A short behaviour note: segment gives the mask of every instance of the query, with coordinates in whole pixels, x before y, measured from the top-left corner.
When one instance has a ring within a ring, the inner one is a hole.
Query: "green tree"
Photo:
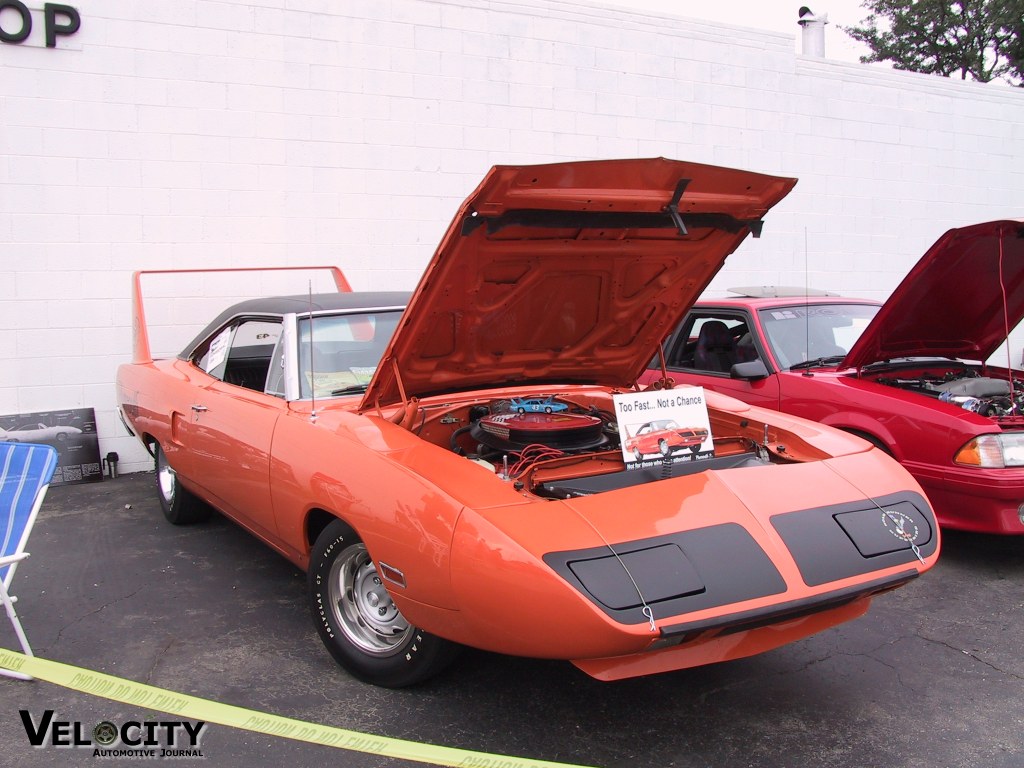
[[[870,12],[859,26],[841,28],[845,32],[871,49],[871,55],[861,57],[862,62],[891,62],[896,69],[947,76],[959,74],[961,78],[987,82],[1000,77],[1020,84],[1024,74],[1024,0],[865,0],[861,6]]]
[[[1018,85],[1024,84],[1024,0],[1005,0],[1006,7],[1002,22],[1004,26],[1010,33],[1010,40],[1006,47],[1005,51],[1009,62],[1011,79]]]

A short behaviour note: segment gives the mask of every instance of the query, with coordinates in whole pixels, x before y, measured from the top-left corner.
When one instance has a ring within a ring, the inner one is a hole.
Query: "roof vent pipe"
[[[824,58],[825,54],[824,28],[828,21],[828,14],[816,15],[808,7],[804,6],[798,10],[798,22],[802,29],[802,55]]]

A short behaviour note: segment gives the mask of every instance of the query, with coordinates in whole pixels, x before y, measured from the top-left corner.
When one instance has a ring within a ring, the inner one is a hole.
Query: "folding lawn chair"
[[[30,554],[24,549],[57,463],[57,451],[50,446],[37,444],[0,442],[0,598],[26,655],[33,655],[32,651],[13,605],[17,598],[10,594],[14,573],[19,562]],[[30,681],[30,676],[9,670],[0,669],[0,674]]]

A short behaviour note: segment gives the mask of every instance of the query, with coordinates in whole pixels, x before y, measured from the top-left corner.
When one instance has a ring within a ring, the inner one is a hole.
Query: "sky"
[[[801,29],[797,23],[799,7],[805,5],[818,15],[828,14],[828,22],[826,26],[825,57],[831,59],[856,62],[868,49],[847,36],[839,27],[859,25],[869,14],[862,6],[862,0],[749,0],[586,0],[596,5],[616,6],[638,11],[648,10],[652,12],[708,21],[715,21],[737,26],[787,33],[796,36],[795,50],[800,51]]]

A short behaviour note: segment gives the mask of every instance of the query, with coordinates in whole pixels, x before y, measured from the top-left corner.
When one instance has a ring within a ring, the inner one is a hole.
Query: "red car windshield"
[[[822,359],[837,365],[845,356],[878,311],[879,306],[859,304],[811,304],[763,309],[759,311],[760,320],[775,357],[783,369],[806,362]]]

